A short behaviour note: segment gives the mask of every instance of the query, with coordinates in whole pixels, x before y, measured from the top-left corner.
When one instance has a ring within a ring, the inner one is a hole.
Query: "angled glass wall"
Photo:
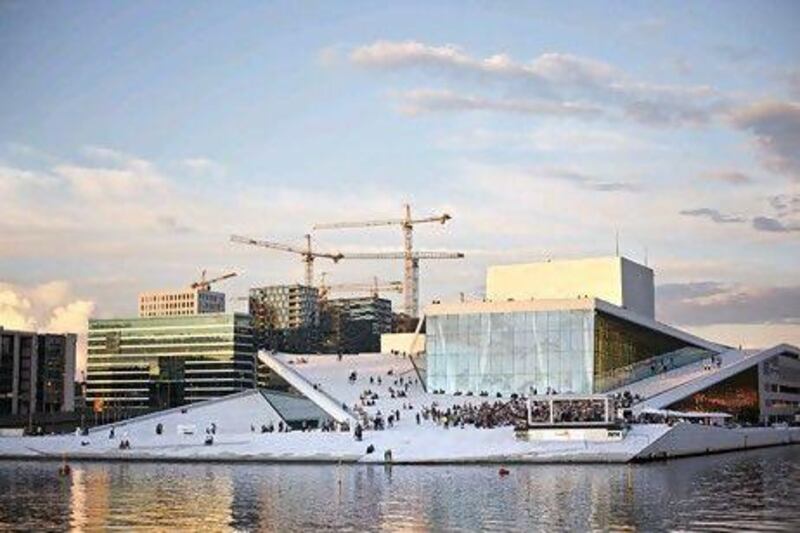
[[[710,357],[712,352],[672,336],[597,310],[595,317],[594,364],[594,384],[595,392],[603,392]]]
[[[429,390],[443,390],[447,393],[470,392],[530,393],[534,389],[541,395],[549,388],[560,393],[591,394],[593,387],[593,351],[594,329],[593,311],[587,310],[564,310],[560,311],[519,311],[511,313],[476,313],[445,315],[432,315],[427,318],[427,381]]]
[[[681,411],[714,412],[723,412],[732,414],[737,422],[758,423],[760,416],[758,366],[755,365],[667,407],[669,409]]]

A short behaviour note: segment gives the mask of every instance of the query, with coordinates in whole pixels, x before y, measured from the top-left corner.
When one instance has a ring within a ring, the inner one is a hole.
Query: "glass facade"
[[[0,326],[0,415],[18,415],[72,411],[74,407],[75,349],[77,337],[73,334],[48,334],[32,332],[3,330]]]
[[[65,394],[65,377],[71,370],[74,375],[74,368],[71,369],[66,357],[68,339],[63,335],[39,335],[38,340],[37,385],[37,411],[50,413],[62,411]]]
[[[521,311],[505,313],[480,313],[441,315],[432,315],[427,318],[427,380],[429,390],[443,390],[449,393],[458,391],[476,394],[482,392],[527,393],[534,389],[542,395],[550,388],[562,393],[591,394],[593,386],[593,344],[594,318],[591,310],[565,310],[561,311]]]
[[[443,390],[447,393],[529,393],[533,388],[541,395],[549,389],[562,393],[587,394],[605,392],[632,382],[706,358],[711,352],[669,335],[590,308],[570,310],[490,312],[432,315],[427,316],[426,363],[427,381],[429,390]]]
[[[713,353],[677,338],[608,314],[597,310],[595,317],[594,364],[595,392],[604,392],[706,358]]]
[[[760,365],[760,391],[762,415],[762,421],[769,422],[793,422],[796,416],[800,414],[800,354],[786,352],[766,360]]]
[[[172,407],[186,403],[214,398],[256,386],[256,358],[250,316],[242,314],[202,314],[193,316],[99,320],[89,320],[87,386],[86,395],[87,401],[105,409],[136,411]]]
[[[14,366],[14,336],[10,335],[3,335],[0,330],[0,415],[8,415],[12,414],[12,400],[13,388]]]

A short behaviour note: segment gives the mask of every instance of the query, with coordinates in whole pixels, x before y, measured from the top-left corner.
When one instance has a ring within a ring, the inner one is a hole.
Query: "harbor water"
[[[800,445],[644,464],[620,465],[543,465],[509,466],[507,475],[499,475],[498,466],[429,466],[205,464],[73,462],[69,475],[60,476],[58,462],[0,461],[0,530],[40,531],[73,529],[86,531],[147,529],[193,531],[426,531],[540,531],[637,530],[800,531]]]

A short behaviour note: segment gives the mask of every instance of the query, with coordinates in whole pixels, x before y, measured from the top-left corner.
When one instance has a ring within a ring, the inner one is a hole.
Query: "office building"
[[[70,412],[74,410],[75,394],[76,334],[53,334],[6,330],[0,327],[0,415],[28,415],[44,413]]]
[[[319,339],[319,297],[317,288],[297,284],[270,286],[249,289],[249,312],[252,316],[257,348],[262,349],[275,349],[296,352],[308,352],[316,350]]]
[[[188,316],[207,313],[225,313],[225,293],[195,288],[190,288],[185,290],[171,291],[159,291],[140,293],[138,300],[139,317]]]
[[[372,353],[380,351],[380,343],[381,335],[390,332],[392,328],[392,315],[391,300],[373,296],[363,297],[339,298],[327,300],[323,306],[322,317],[323,344],[325,351],[331,352],[354,353]]]
[[[86,401],[97,410],[110,410],[124,416],[151,409],[160,409],[218,397],[256,386],[256,354],[253,341],[251,318],[245,314],[202,313],[189,316],[180,316],[93,320],[89,320]]]

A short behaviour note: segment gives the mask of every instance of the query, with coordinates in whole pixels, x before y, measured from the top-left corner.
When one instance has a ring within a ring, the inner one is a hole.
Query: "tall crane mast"
[[[314,260],[317,258],[326,258],[332,260],[335,264],[342,258],[342,254],[338,253],[326,253],[313,251],[312,246],[311,236],[308,234],[305,235],[306,246],[304,250],[295,246],[270,241],[254,239],[249,237],[237,235],[231,235],[230,240],[237,243],[245,244],[283,251],[300,255],[305,266],[305,285],[311,287],[314,282]]]
[[[210,290],[211,284],[228,279],[239,275],[235,272],[230,272],[211,279],[206,279],[207,272],[204,268],[201,275],[201,280],[193,282],[190,286],[192,289],[196,289],[206,291]]]
[[[403,288],[404,310],[409,316],[416,317],[418,313],[418,272],[419,268],[418,261],[419,257],[415,258],[413,250],[413,227],[417,224],[438,222],[436,223],[444,224],[453,217],[446,213],[440,215],[420,218],[416,219],[412,218],[410,204],[404,204],[405,213],[403,218],[395,219],[374,220],[355,222],[343,222],[319,224],[314,225],[313,230],[330,229],[346,229],[385,226],[399,225],[403,231],[404,250],[401,255],[404,262]],[[428,257],[432,259],[455,258],[453,257]],[[375,259],[388,259],[388,257],[371,257]],[[368,257],[360,257],[364,260]]]

